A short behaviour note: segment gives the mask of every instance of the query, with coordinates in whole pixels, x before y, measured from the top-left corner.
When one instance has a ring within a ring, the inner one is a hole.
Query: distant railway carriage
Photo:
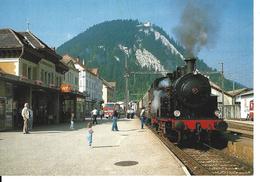
[[[152,124],[157,127],[159,131],[175,142],[180,142],[187,139],[206,140],[210,140],[213,133],[218,133],[227,129],[227,123],[223,119],[219,118],[219,112],[217,106],[217,96],[211,95],[211,89],[208,78],[200,74],[195,71],[195,59],[185,59],[186,65],[182,67],[178,67],[177,70],[172,73],[168,73],[167,76],[156,79],[153,83],[151,87],[141,100],[138,107],[142,106],[146,107],[147,118],[151,120]]]

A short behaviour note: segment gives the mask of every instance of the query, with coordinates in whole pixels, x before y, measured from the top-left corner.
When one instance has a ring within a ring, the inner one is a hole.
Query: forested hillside
[[[101,77],[108,81],[117,81],[116,96],[115,100],[122,100],[124,96],[125,80],[124,82],[125,60],[127,60],[128,66],[128,71],[130,75],[129,80],[130,99],[132,100],[139,99],[149,87],[154,79],[161,75],[145,74],[132,74],[132,72],[144,72],[173,71],[176,67],[184,64],[183,57],[186,54],[184,48],[167,35],[165,31],[161,28],[148,22],[146,23],[142,23],[135,20],[115,20],[94,25],[70,40],[61,45],[57,50],[58,53],[62,55],[67,53],[75,57],[80,57],[80,59],[85,61],[85,65],[90,68],[95,67],[99,68],[100,74]],[[208,67],[203,60],[198,59],[197,63],[197,69],[201,72],[216,72],[217,70]],[[221,77],[220,73],[215,73],[213,74],[209,74],[211,80],[220,86]],[[225,90],[232,90],[233,86],[232,81],[225,79]],[[236,83],[236,88],[241,88],[240,84]]]

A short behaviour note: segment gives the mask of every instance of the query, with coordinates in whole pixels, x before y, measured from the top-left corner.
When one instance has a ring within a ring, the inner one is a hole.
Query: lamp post
[[[222,89],[222,117],[224,120],[224,66],[223,68],[224,63],[222,61],[221,63],[221,70],[222,78],[221,76],[222,80],[222,87],[221,85]]]

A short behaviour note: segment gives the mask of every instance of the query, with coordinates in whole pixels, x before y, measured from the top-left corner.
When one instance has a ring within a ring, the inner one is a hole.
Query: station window
[[[41,81],[45,82],[44,81],[44,70],[41,70]]]
[[[44,72],[45,76],[44,77],[44,82],[47,83],[47,72],[45,70],[45,74]]]
[[[54,75],[55,74],[51,73],[51,83],[54,84]]]
[[[67,76],[67,82],[70,82],[70,73],[68,73]]]
[[[51,82],[51,76],[49,72],[48,74],[48,84],[52,83]]]
[[[56,80],[56,86],[59,86],[58,79],[57,75],[55,78]]]
[[[26,76],[27,78],[27,64],[23,63],[22,66],[22,76]]]
[[[33,69],[32,78],[34,80],[36,80],[38,78],[37,73],[37,68],[35,67],[33,67],[32,71]]]
[[[27,71],[28,75],[28,79],[32,79],[32,68],[30,67],[28,67],[28,73]]]
[[[78,85],[78,77],[75,77],[75,85]]]

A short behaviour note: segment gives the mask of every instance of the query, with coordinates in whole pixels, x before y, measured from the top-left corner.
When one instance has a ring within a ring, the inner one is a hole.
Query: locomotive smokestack
[[[192,58],[188,59],[183,60],[186,62],[187,68],[187,73],[193,73],[193,72],[195,69],[195,65],[196,59],[195,58]]]

